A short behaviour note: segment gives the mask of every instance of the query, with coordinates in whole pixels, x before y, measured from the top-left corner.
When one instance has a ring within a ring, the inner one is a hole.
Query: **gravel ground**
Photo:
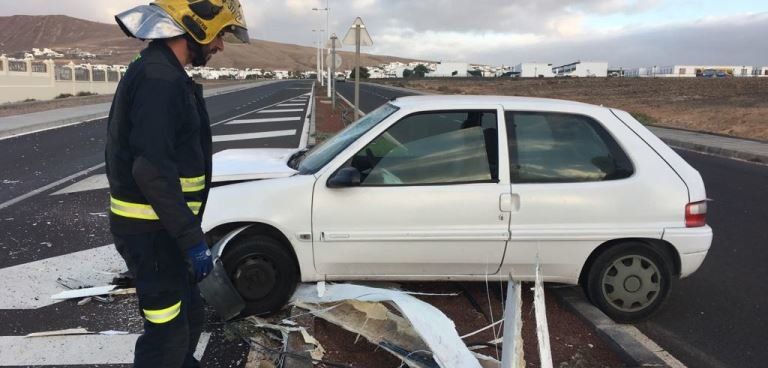
[[[534,79],[490,78],[428,79],[378,80],[374,82],[425,91],[430,93],[496,95],[542,97],[571,100],[618,108],[632,113],[637,119],[646,124],[700,131],[751,139],[768,140],[768,123],[765,118],[768,113],[768,78],[737,78],[717,79],[695,78],[558,78]]]

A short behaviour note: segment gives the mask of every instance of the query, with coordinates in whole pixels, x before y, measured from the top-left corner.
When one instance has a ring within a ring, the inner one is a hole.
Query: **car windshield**
[[[308,151],[298,166],[298,170],[300,174],[314,174],[354,141],[399,109],[399,108],[391,104],[387,103],[358,120],[347,127],[334,136],[330,138]]]

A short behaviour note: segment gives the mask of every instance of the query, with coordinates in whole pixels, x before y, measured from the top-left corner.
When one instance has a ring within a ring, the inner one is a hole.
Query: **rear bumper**
[[[703,262],[707,254],[712,242],[713,234],[712,229],[708,226],[693,228],[669,228],[665,229],[662,239],[668,242],[674,246],[680,255],[680,277],[683,278],[688,276],[697,270]]]

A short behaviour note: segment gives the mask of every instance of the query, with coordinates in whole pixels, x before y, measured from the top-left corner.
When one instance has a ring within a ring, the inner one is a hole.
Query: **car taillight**
[[[686,205],[685,213],[685,217],[686,227],[701,227],[706,225],[707,201],[699,201],[701,202],[690,203]]]

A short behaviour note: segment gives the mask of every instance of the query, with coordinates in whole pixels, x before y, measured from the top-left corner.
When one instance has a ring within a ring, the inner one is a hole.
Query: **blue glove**
[[[195,281],[198,283],[206,277],[213,269],[213,263],[211,253],[205,241],[202,241],[194,247],[187,250],[187,256],[191,262],[192,269],[195,277]]]

